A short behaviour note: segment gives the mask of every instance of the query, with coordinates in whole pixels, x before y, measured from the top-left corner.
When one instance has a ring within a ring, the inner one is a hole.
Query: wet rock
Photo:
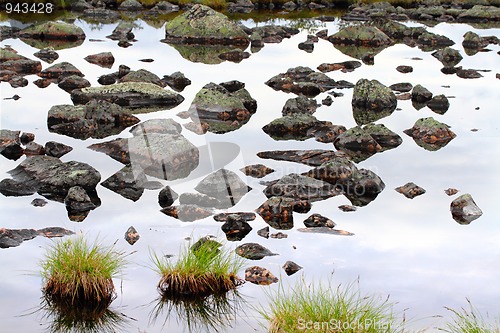
[[[332,220],[319,214],[313,214],[306,218],[303,222],[306,227],[323,227],[334,228],[336,225]]]
[[[51,47],[47,47],[42,49],[37,52],[36,51],[33,55],[42,60],[50,64],[52,63],[59,58],[59,56],[57,52]]]
[[[303,268],[303,267],[299,265],[292,261],[287,261],[282,267],[287,275],[289,276],[294,274]]]
[[[343,72],[351,72],[360,67],[361,66],[361,62],[357,61],[343,61],[345,62],[331,63],[324,63],[320,65],[319,65],[317,69],[324,73],[327,72],[340,70]]]
[[[350,236],[355,235],[352,233],[347,231],[325,227],[309,227],[307,228],[298,228],[297,231],[301,232],[310,233],[314,233],[329,234],[333,235]]]
[[[331,96],[327,96],[326,98],[322,100],[322,105],[329,106],[331,106],[333,104],[333,100]]]
[[[181,135],[151,133],[146,136],[135,136],[127,139],[121,138],[110,141],[89,146],[90,149],[101,152],[122,163],[127,164],[132,163],[132,167],[139,167],[143,169],[146,174],[162,179],[174,180],[187,177],[199,164],[199,153],[198,148]]]
[[[229,207],[233,206],[240,201],[243,197],[250,189],[239,177],[237,174],[229,170],[223,169],[219,169],[219,170],[205,177],[195,188],[199,192],[215,198],[224,206]]]
[[[456,137],[456,134],[449,129],[449,126],[430,117],[417,120],[413,127],[403,132],[413,138],[417,144],[427,150],[434,151],[446,146],[452,139]]]
[[[448,99],[445,95],[441,94],[439,95],[433,96],[431,100],[426,103],[427,107],[431,109],[433,111],[439,114],[443,114],[446,113],[450,105]]]
[[[50,156],[59,158],[63,156],[73,150],[73,148],[64,144],[53,141],[47,141],[44,148],[47,156]]]
[[[37,74],[42,70],[42,66],[40,61],[31,60],[24,56],[20,55],[14,50],[6,48],[0,48],[0,69],[2,72],[9,71],[21,75]],[[12,74],[2,80],[8,81],[12,78],[13,74]]]
[[[27,156],[40,155],[45,155],[45,151],[44,146],[41,145],[31,141],[27,143],[24,150],[24,154]]]
[[[495,21],[500,21],[500,10],[498,7],[492,6],[476,5],[461,14],[459,14],[457,18],[458,22],[474,22]]]
[[[417,196],[424,194],[426,192],[425,189],[424,189],[417,185],[411,182],[409,182],[402,186],[395,188],[397,192],[402,194],[406,197],[410,199],[412,199]]]
[[[65,205],[68,212],[83,212],[95,209],[96,205],[92,202],[86,191],[82,187],[78,186],[74,186],[69,189],[67,194],[64,200]]]
[[[152,109],[156,108],[167,109],[173,108],[182,102],[185,99],[180,95],[151,83],[135,82],[127,82],[109,85],[101,87],[91,87],[75,90],[71,92],[71,98],[74,104],[87,104],[91,99],[104,100],[132,109],[145,108]]]
[[[445,190],[445,193],[449,196],[451,196],[456,194],[460,191],[454,188],[449,188]]]
[[[118,81],[119,83],[130,82],[139,82],[150,83],[163,87],[165,86],[164,82],[155,74],[148,71],[144,69],[140,69],[136,71],[131,71],[126,74],[126,75],[119,77]]]
[[[288,99],[285,104],[282,110],[282,116],[290,116],[297,113],[312,114],[316,111],[318,107],[317,102],[313,99],[308,98],[303,96],[299,96],[299,97]]]
[[[207,6],[196,4],[188,10],[167,23],[165,27],[165,41],[169,43],[192,44],[219,44],[248,46],[250,41],[247,34],[237,24],[230,20],[223,14],[217,12]]]
[[[451,213],[454,220],[460,224],[467,225],[478,218],[482,215],[482,211],[476,204],[470,194],[464,194],[453,200],[450,206]]]
[[[313,116],[305,113],[297,113],[291,115],[282,117],[274,120],[270,123],[264,126],[262,130],[276,140],[297,140],[302,141],[310,138],[313,136],[309,131],[315,128],[322,126],[324,123]]]
[[[311,201],[323,200],[340,194],[340,192],[332,185],[323,181],[308,177],[296,174],[290,174],[284,176],[277,181],[271,184],[264,189],[264,193],[268,198],[279,197],[291,198],[297,201],[300,201],[304,200]]]
[[[449,47],[444,48],[436,51],[432,53],[432,56],[439,60],[443,65],[445,67],[453,67],[457,65],[463,58],[461,55],[459,51]]]
[[[419,35],[417,39],[417,43],[423,51],[428,51],[443,48],[447,46],[451,46],[455,44],[452,40],[445,36],[433,33],[427,31]]]
[[[313,52],[314,48],[314,43],[317,43],[318,41],[318,37],[314,35],[308,35],[307,38],[307,40],[298,44],[298,48],[305,51],[309,53]]]
[[[226,234],[227,241],[239,241],[243,239],[252,229],[252,227],[239,215],[233,214],[227,215],[226,222],[221,226],[222,231]]]
[[[338,32],[328,37],[328,40],[333,44],[350,44],[368,46],[373,46],[377,47],[380,46],[389,45],[393,42],[388,36],[375,26],[365,25],[352,25],[354,26],[349,26],[342,29]]]
[[[267,238],[269,238],[270,230],[269,226],[268,226],[266,227],[265,227],[257,231],[257,234],[262,237]]]
[[[9,172],[15,181],[25,183],[37,189],[40,194],[51,199],[62,201],[67,196],[69,189],[75,186],[79,186],[83,188],[91,195],[95,195],[95,188],[100,180],[100,173],[86,163],[72,161],[63,163],[57,158],[53,157],[36,155],[28,158],[22,162],[14,169]]]
[[[119,5],[118,10],[123,11],[129,11],[131,12],[140,11],[144,9],[143,5],[138,1],[136,0],[125,0]]]
[[[159,1],[154,7],[150,9],[150,13],[158,15],[159,14],[168,14],[170,13],[179,11],[180,7],[169,2],[165,1]]]
[[[283,161],[287,161],[301,163],[306,165],[315,166],[319,166],[324,163],[341,155],[346,156],[343,153],[330,150],[288,150],[286,151],[266,151],[257,153],[257,156],[264,159],[271,159]]]
[[[252,28],[250,33],[252,42],[252,46],[257,46],[253,44],[255,40],[260,40],[264,43],[279,43],[283,41],[283,39],[292,37],[294,35],[299,33],[299,30],[295,28],[283,26],[273,25],[263,25],[265,26],[256,27]]]
[[[236,247],[235,251],[239,256],[252,260],[259,260],[267,256],[273,256],[278,255],[277,253],[273,253],[267,248],[257,243],[246,243],[240,245]]]
[[[166,186],[159,192],[158,197],[158,202],[161,207],[164,208],[171,206],[178,197],[178,194],[169,187],[171,186]]]
[[[234,90],[227,89],[223,83],[219,84],[209,83],[198,92],[193,100],[189,110],[191,118],[194,122],[206,127],[208,131],[220,134],[235,130],[244,125],[257,110],[257,103],[250,95],[248,91],[244,88],[244,83],[240,89]]]
[[[179,92],[183,91],[185,87],[191,84],[191,80],[185,77],[183,73],[179,72],[175,72],[170,75],[167,75],[163,76],[162,81],[174,90],[178,92]]]
[[[6,248],[19,246],[23,241],[30,240],[38,236],[53,237],[60,237],[68,235],[75,234],[72,231],[57,227],[47,227],[49,228],[38,229],[40,230],[30,229],[12,229],[0,228],[0,248]]]
[[[205,208],[194,205],[180,205],[178,206],[169,206],[162,208],[161,212],[167,215],[178,219],[183,222],[192,222],[198,220],[203,219],[212,215],[213,215],[213,210]]]
[[[226,222],[229,216],[229,215],[233,215],[238,216],[238,218],[243,220],[243,221],[247,222],[255,220],[256,216],[255,213],[251,212],[233,212],[229,213],[221,213],[214,215],[214,220],[218,222]]]
[[[359,79],[354,88],[353,97],[351,103],[353,107],[353,112],[356,122],[360,125],[375,121],[391,114],[395,109],[397,105],[396,97],[392,90],[376,80]]]
[[[419,103],[425,103],[431,100],[431,99],[433,95],[428,89],[419,84],[418,84],[416,85],[415,85],[412,91],[412,102]]]
[[[402,142],[402,138],[398,135],[386,127],[382,124],[375,124],[371,123],[363,126],[363,131],[369,134],[377,143],[381,148],[381,152],[386,150],[395,148],[399,146]]]
[[[14,77],[13,75],[9,81],[9,85],[10,84],[12,88],[18,88],[27,86],[29,82],[28,81],[27,79],[21,76],[15,75]]]
[[[87,80],[79,76],[75,75],[73,75],[66,77],[62,78],[60,82],[58,84],[59,87],[69,93],[73,90],[75,89],[79,89],[92,86],[91,85],[91,83]]]
[[[271,197],[262,204],[256,211],[264,220],[267,223],[272,227],[279,230],[288,230],[293,228],[293,216],[294,206],[296,202],[293,198]]]
[[[99,66],[105,68],[111,68],[114,63],[115,59],[112,53],[110,52],[101,52],[101,53],[89,55],[84,58],[87,62],[98,65]]]
[[[127,230],[125,234],[125,240],[131,245],[133,245],[139,240],[140,236],[136,229],[132,226],[130,226]]]
[[[213,251],[214,255],[220,252],[220,249],[223,245],[219,242],[213,239],[217,238],[216,237],[212,235],[209,235],[202,237],[195,242],[189,249],[195,253],[203,246],[205,250]]]
[[[102,186],[107,188],[114,192],[119,194],[125,198],[133,201],[137,201],[142,195],[144,191],[144,184],[148,181],[144,173],[141,169],[136,169],[134,170],[132,166],[128,165],[117,172],[105,180],[101,184]]]
[[[33,205],[35,207],[44,207],[48,202],[44,199],[40,198],[36,198],[32,200],[31,205]]]
[[[73,24],[68,23],[60,21],[48,21],[43,23],[30,26],[24,29],[19,32],[19,37],[27,39],[50,40],[57,40],[74,42],[75,41],[82,41],[86,38],[84,31],[79,27]]]
[[[413,72],[413,67],[411,66],[405,65],[401,65],[396,67],[396,70],[401,73],[409,73]]]
[[[266,82],[267,85],[276,90],[281,90],[285,92],[291,92],[299,95],[303,95],[309,97],[313,97],[322,92],[324,92],[334,88],[352,87],[354,85],[350,84],[337,82],[329,77],[325,73],[317,72],[307,67],[302,67],[289,68],[286,73],[281,73],[273,77]]]
[[[262,178],[275,171],[275,170],[266,166],[262,164],[256,164],[252,165],[249,165],[239,170],[246,174],[244,175],[250,176],[256,178]]]
[[[0,129],[0,154],[7,158],[12,160],[16,160],[20,158],[24,154],[24,150],[21,146],[20,137],[20,131],[13,131],[5,129]]]
[[[338,207],[341,211],[346,212],[352,212],[357,210],[358,209],[354,206],[350,205],[342,205]]]
[[[273,283],[277,283],[279,279],[275,276],[268,270],[264,268],[257,266],[253,266],[248,268],[245,270],[245,280],[258,285],[269,285]]]
[[[382,18],[378,18],[370,22],[376,26],[388,36],[393,39],[399,42],[403,42],[407,39],[416,39],[420,35],[426,31],[426,27],[409,27],[403,24],[390,19]]]
[[[51,66],[40,72],[38,75],[43,78],[47,79],[60,80],[65,77],[76,75],[77,76],[82,77],[85,75],[79,71],[75,66],[68,62],[62,62]]]
[[[362,161],[363,160],[382,150],[381,145],[366,131],[360,126],[355,127],[350,129],[338,136],[334,143],[335,147],[339,150],[343,151],[348,155],[356,162]]]
[[[483,77],[477,70],[471,69],[460,69],[462,68],[458,69],[456,73],[458,77],[466,79],[474,79]]]
[[[471,31],[469,31],[464,34],[464,39],[462,43],[464,50],[467,55],[471,56],[475,54],[482,49],[483,49],[490,44],[494,44],[498,45],[500,42],[499,38],[496,36],[486,36],[482,37]]]
[[[92,138],[104,138],[114,134],[118,134],[125,128],[139,122],[138,118],[130,114],[127,110],[116,104],[103,100],[92,100],[84,106],[79,105],[75,106],[71,105],[55,105],[48,111],[47,125],[50,131],[76,138],[83,139]]]
[[[390,88],[394,91],[403,92],[409,92],[413,89],[413,85],[412,84],[407,82],[402,82],[404,83],[397,83],[390,86],[388,87]]]

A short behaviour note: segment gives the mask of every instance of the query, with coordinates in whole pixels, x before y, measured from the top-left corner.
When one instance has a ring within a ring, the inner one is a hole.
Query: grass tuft
[[[155,254],[152,255],[153,262],[157,270],[161,277],[157,288],[164,297],[178,297],[191,298],[202,297],[214,294],[220,294],[235,289],[244,282],[244,281],[237,276],[237,272],[243,267],[243,260],[239,258],[231,251],[214,247],[215,241],[208,240],[197,244],[199,245],[195,248],[184,248],[176,262],[159,257]]]
[[[290,288],[285,288],[282,283],[277,292],[273,292],[270,296],[271,303],[268,311],[261,309],[259,311],[265,320],[269,322],[268,332],[273,333],[315,332],[348,333],[382,333],[404,332],[403,321],[399,324],[393,314],[393,303],[389,301],[389,297],[382,299],[372,296],[361,296],[358,283],[352,283],[345,286],[340,285],[336,288],[331,288],[330,282],[327,286],[308,284],[302,280]]]
[[[106,307],[113,301],[116,296],[112,278],[117,276],[125,265],[124,255],[120,252],[116,252],[113,247],[106,247],[99,243],[89,244],[82,235],[57,242],[47,250],[46,258],[41,263],[42,276],[45,283],[43,289],[44,296],[49,304],[58,304],[64,306],[87,307]]]
[[[453,322],[448,322],[445,328],[439,328],[440,331],[451,333],[500,333],[500,317],[492,321],[487,314],[486,318],[474,307],[469,299],[467,299],[468,309],[462,308],[457,310],[446,307],[445,308],[453,313]]]

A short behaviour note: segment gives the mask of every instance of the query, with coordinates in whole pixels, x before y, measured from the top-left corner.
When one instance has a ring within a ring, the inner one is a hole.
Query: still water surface
[[[337,206],[350,203],[343,195],[314,203],[310,214],[295,214],[295,229],[287,231],[287,239],[264,239],[255,233],[267,225],[259,216],[251,225],[254,229],[242,242],[228,243],[229,248],[245,242],[258,242],[279,255],[248,263],[247,267],[255,264],[268,268],[286,285],[301,279],[346,284],[359,278],[362,293],[379,295],[384,300],[388,295],[396,303],[396,311],[404,313],[412,329],[427,329],[431,332],[444,321],[438,315],[450,316],[443,306],[458,308],[466,305],[466,296],[481,312],[499,315],[500,217],[498,210],[500,179],[499,81],[494,74],[500,72],[497,46],[490,46],[493,51],[467,56],[461,45],[463,33],[473,31],[482,36],[500,35],[500,29],[479,30],[464,24],[439,24],[427,30],[450,37],[464,58],[460,64],[465,68],[488,69],[483,78],[468,80],[440,73],[441,63],[427,52],[399,44],[386,49],[375,57],[375,66],[364,65],[351,73],[329,72],[333,79],[354,82],[361,78],[376,79],[386,85],[401,82],[421,84],[436,95],[443,94],[449,97],[451,106],[445,115],[437,115],[427,108],[416,110],[409,101],[398,101],[398,111],[379,121],[404,139],[398,148],[377,154],[357,165],[377,173],[387,186],[376,200],[352,213],[341,212]],[[308,30],[278,44],[269,44],[240,63],[223,62],[214,66],[185,60],[172,46],[159,42],[164,36],[164,27],[155,28],[138,19],[134,31],[137,41],[126,50],[107,38],[116,25],[93,25],[77,20],[87,37],[82,46],[58,51],[60,57],[56,62],[67,61],[75,65],[94,86],[100,75],[116,71],[121,63],[135,70],[143,68],[160,76],[180,71],[193,82],[181,93],[186,100],[174,109],[136,115],[141,119],[171,118],[184,125],[187,121],[175,116],[178,112],[187,110],[196,93],[208,82],[242,81],[258,105],[257,113],[240,130],[220,135],[209,133],[201,137],[183,128],[183,134],[197,147],[212,142],[231,142],[240,146],[240,153],[225,167],[234,171],[254,189],[230,211],[252,211],[266,200],[258,180],[246,177],[238,170],[246,165],[262,163],[278,171],[262,180],[276,179],[287,173],[307,171],[309,167],[299,164],[259,159],[256,153],[266,150],[305,149],[333,149],[332,145],[313,141],[275,141],[260,129],[279,116],[286,100],[296,96],[273,90],[263,83],[271,77],[292,67],[307,66],[314,69],[320,64],[354,60],[336,49],[327,41],[321,39],[311,54],[300,50],[296,46],[307,38]],[[219,224],[210,218],[191,223],[180,222],[161,213],[157,201],[158,190],[147,190],[135,203],[99,185],[97,191],[103,203],[81,223],[69,222],[64,205],[51,201],[43,209],[29,205],[34,197],[0,197],[1,228],[36,228],[58,226],[86,234],[110,244],[115,242],[118,249],[133,253],[122,278],[114,281],[119,293],[111,308],[131,318],[120,332],[182,332],[186,322],[162,314],[154,323],[150,317],[158,294],[155,288],[159,278],[151,268],[150,253],[177,254],[187,238],[212,234],[224,238]],[[53,140],[70,145],[75,149],[61,159],[87,162],[99,171],[103,181],[123,167],[120,163],[87,148],[91,144],[131,135],[126,131],[103,140],[89,139],[83,141],[47,132],[47,111],[54,105],[71,103],[70,96],[54,84],[42,90],[31,83],[39,77],[28,75],[28,87],[13,89],[6,83],[1,84],[1,128],[35,133],[38,144]],[[38,264],[52,240],[38,237],[19,246],[0,251],[0,318],[3,332],[43,332],[51,322],[40,311],[30,315],[40,303],[41,287]],[[451,126],[457,137],[441,150],[430,152],[420,147],[402,131],[413,126],[417,119],[430,116]],[[278,285],[265,287],[246,283],[240,290],[245,302],[228,332],[266,332],[255,306],[268,303],[266,295]],[[459,194],[471,193],[484,215],[469,225],[459,225],[451,217],[449,206],[453,198],[443,192],[450,187],[460,189]],[[321,106],[315,114],[317,118],[350,127],[355,126],[351,108],[352,89],[343,89],[344,97],[336,98],[331,106]],[[352,237],[300,233],[301,221],[313,213],[319,213],[334,220],[338,228],[355,233]],[[112,52],[116,60],[111,70],[87,63],[83,57],[105,51]],[[426,189],[426,194],[411,200],[393,190],[410,181]],[[10,45],[21,54],[30,58],[37,50],[18,40],[6,39],[1,46]],[[297,274],[288,278],[280,268],[286,260],[292,260],[305,268]],[[133,224],[142,238],[132,247],[122,238],[125,232]],[[199,178],[171,185],[177,193],[192,192]],[[19,163],[2,158],[0,168],[2,179]],[[339,22],[318,23],[317,29],[327,28],[330,35],[339,29]],[[413,73],[403,74],[394,69],[399,65],[412,65]],[[245,19],[244,24],[250,27],[264,24]],[[2,99],[15,94],[23,97],[18,101]],[[294,24],[285,20],[275,20],[275,24]],[[327,97],[325,93],[315,97],[318,102]],[[139,62],[145,58],[155,59],[152,63]],[[51,66],[43,62],[43,69]]]

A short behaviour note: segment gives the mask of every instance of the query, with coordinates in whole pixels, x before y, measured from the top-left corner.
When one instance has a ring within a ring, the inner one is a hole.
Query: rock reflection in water
[[[159,320],[163,320],[163,327],[167,326],[169,319],[175,315],[178,324],[182,323],[188,332],[218,332],[222,329],[230,327],[237,317],[238,312],[242,310],[245,301],[237,291],[230,291],[227,293],[219,294],[215,294],[205,297],[198,298],[182,297],[160,297],[152,303],[155,303],[149,317],[150,323],[154,324]]]

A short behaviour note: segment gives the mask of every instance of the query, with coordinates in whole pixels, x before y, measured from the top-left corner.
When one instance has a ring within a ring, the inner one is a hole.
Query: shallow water
[[[248,266],[258,265],[268,268],[286,285],[301,279],[308,281],[330,281],[333,285],[349,283],[359,278],[362,293],[379,295],[382,300],[390,294],[397,312],[405,316],[411,329],[435,330],[450,313],[442,307],[459,308],[466,305],[466,296],[481,311],[498,316],[500,253],[498,245],[500,227],[497,207],[499,195],[500,137],[498,107],[500,100],[498,93],[499,81],[494,74],[500,72],[497,46],[489,46],[493,51],[467,56],[461,45],[463,33],[473,31],[482,36],[500,35],[500,29],[479,30],[465,24],[441,24],[427,30],[450,37],[464,58],[459,65],[465,68],[488,69],[483,78],[468,80],[440,73],[442,64],[427,52],[399,44],[386,49],[376,56],[374,66],[364,65],[351,73],[329,72],[333,79],[354,82],[361,78],[377,79],[387,86],[399,82],[421,84],[432,92],[452,97],[447,114],[439,115],[426,108],[417,111],[409,101],[398,101],[398,111],[379,121],[402,137],[403,142],[398,148],[377,154],[357,165],[377,173],[386,184],[385,190],[370,204],[350,213],[341,212],[337,206],[350,203],[343,195],[315,203],[308,214],[295,214],[295,226],[286,239],[264,239],[255,232],[268,225],[259,217],[251,223],[253,230],[242,242],[228,242],[226,246],[234,247],[244,242],[257,242],[281,255],[248,262]],[[171,118],[184,125],[187,121],[175,116],[178,112],[187,110],[196,93],[208,82],[242,81],[258,105],[257,113],[239,130],[223,134],[197,135],[183,128],[183,134],[197,147],[213,142],[236,143],[241,149],[225,167],[234,171],[254,189],[230,211],[252,211],[266,200],[258,180],[247,177],[237,170],[248,164],[262,163],[277,170],[262,180],[276,179],[287,173],[307,171],[309,167],[299,164],[259,159],[255,153],[266,150],[305,149],[333,149],[333,145],[313,141],[275,141],[260,129],[280,115],[285,101],[296,96],[273,90],[263,83],[271,77],[292,67],[308,66],[314,69],[320,64],[352,60],[321,38],[310,55],[296,46],[305,40],[308,32],[304,30],[299,34],[278,44],[269,44],[240,63],[223,62],[214,66],[185,60],[171,45],[159,42],[164,36],[164,28],[155,28],[138,19],[134,31],[137,41],[126,50],[107,38],[116,25],[94,25],[77,19],[76,24],[84,29],[87,37],[82,46],[58,51],[60,57],[56,62],[67,61],[75,65],[94,86],[100,75],[116,71],[120,64],[125,64],[133,70],[144,68],[160,76],[180,71],[193,82],[181,93],[186,100],[174,109],[137,115],[140,119]],[[157,201],[158,190],[146,190],[140,200],[133,202],[99,185],[98,192],[103,204],[90,213],[85,222],[77,223],[68,220],[64,205],[51,201],[42,209],[29,205],[38,195],[26,197],[0,197],[1,228],[36,228],[59,226],[97,238],[132,254],[122,279],[115,279],[118,295],[111,308],[129,318],[119,332],[180,332],[186,329],[185,321],[161,313],[155,322],[151,317],[158,294],[155,287],[160,277],[151,269],[150,252],[176,255],[186,242],[184,238],[212,234],[224,238],[219,223],[210,218],[191,223],[181,222],[161,213]],[[1,128],[35,133],[38,144],[52,140],[71,145],[75,149],[61,159],[88,162],[99,171],[103,181],[122,168],[121,164],[102,154],[86,148],[91,144],[131,135],[126,131],[102,140],[79,140],[49,132],[46,123],[47,112],[52,105],[71,104],[70,95],[53,84],[42,90],[31,83],[39,77],[27,76],[30,83],[27,87],[14,89],[1,82]],[[52,321],[36,309],[40,305],[41,287],[38,264],[53,240],[38,237],[17,247],[0,250],[0,321],[5,332],[43,332]],[[229,332],[266,332],[256,308],[260,303],[265,309],[268,293],[277,288],[277,284],[266,287],[246,283],[240,290],[243,301]],[[458,136],[445,147],[434,152],[424,150],[402,131],[413,126],[417,119],[430,116],[449,125]],[[452,219],[449,206],[453,198],[443,192],[450,187],[460,189],[459,194],[471,193],[484,215],[469,225],[459,225]],[[355,126],[351,108],[352,89],[344,89],[331,106],[321,106],[315,114],[317,118],[350,127]],[[338,228],[355,233],[352,237],[300,233],[301,221],[313,213],[319,213],[335,220]],[[85,55],[111,51],[116,60],[112,69],[105,69],[84,61]],[[392,189],[411,181],[426,189],[426,194],[410,200]],[[6,39],[1,46],[10,45],[21,54],[32,59],[37,50],[19,40]],[[287,278],[281,267],[286,260],[293,260],[305,268],[297,274]],[[199,178],[172,184],[176,193],[192,192]],[[132,247],[122,238],[125,232],[133,224],[142,238]],[[2,158],[0,168],[2,179],[19,163]],[[315,20],[317,30],[327,28],[330,35],[339,29],[339,22],[322,23]],[[414,66],[411,74],[401,74],[394,68],[402,64]],[[263,25],[249,19],[242,22],[248,26]],[[15,94],[22,96],[18,101],[2,99]],[[294,24],[285,20],[275,20],[274,24]],[[139,62],[144,58],[153,58],[153,63]],[[328,95],[324,93],[315,98],[319,102]],[[43,62],[43,69],[51,66]]]

